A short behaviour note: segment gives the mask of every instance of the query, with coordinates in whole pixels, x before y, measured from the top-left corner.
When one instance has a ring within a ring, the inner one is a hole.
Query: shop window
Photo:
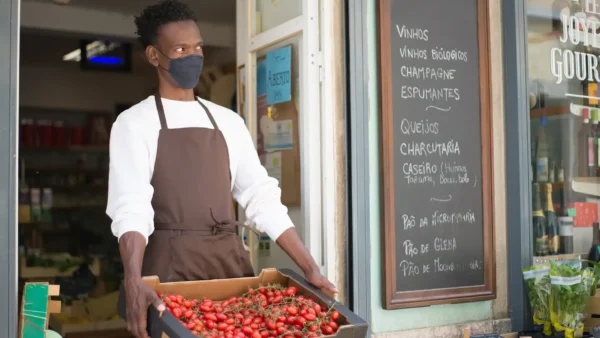
[[[255,0],[254,7],[255,5],[255,34],[259,34],[267,31],[302,15],[302,5],[303,1],[297,1],[265,0]]]
[[[600,197],[600,101],[598,97],[600,41],[600,1],[588,0],[527,0],[528,48],[528,84],[530,127],[532,202],[534,249],[534,256],[545,256],[563,254],[587,254],[592,244],[597,238]]]

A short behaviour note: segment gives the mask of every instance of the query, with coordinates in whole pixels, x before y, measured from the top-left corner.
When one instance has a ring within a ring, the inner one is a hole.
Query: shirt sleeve
[[[150,164],[147,147],[141,136],[132,125],[119,118],[113,125],[110,138],[110,157],[107,214],[112,220],[112,233],[119,239],[124,233],[132,231],[138,232],[144,236],[147,242],[150,235],[154,230],[154,213],[151,203],[153,188],[150,183]]]
[[[233,195],[237,202],[245,209],[246,217],[250,224],[254,224],[258,230],[265,233],[274,241],[285,231],[294,226],[288,214],[288,209],[281,203],[281,191],[277,180],[268,176],[266,169],[261,164],[251,136],[242,119],[236,116],[236,146],[235,153],[238,158],[233,187]]]

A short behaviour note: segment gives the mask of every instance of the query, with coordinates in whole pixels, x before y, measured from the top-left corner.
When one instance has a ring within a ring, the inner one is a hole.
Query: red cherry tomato
[[[285,291],[286,296],[292,296],[296,294],[297,294],[298,289],[296,287],[290,286]]]
[[[329,325],[324,325],[322,329],[322,330],[325,335],[329,335],[333,334],[334,331],[333,330]]]
[[[215,322],[217,322],[217,318],[216,315],[212,314],[206,314],[203,316],[205,320]]]
[[[334,330],[334,332],[338,330],[339,326],[335,321],[331,321],[327,324]]]
[[[287,312],[292,316],[296,316],[298,314],[298,310],[295,306],[291,306],[287,308]]]

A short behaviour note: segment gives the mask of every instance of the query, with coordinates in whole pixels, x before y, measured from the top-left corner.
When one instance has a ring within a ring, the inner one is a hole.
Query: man
[[[193,89],[197,86],[203,63],[202,38],[193,13],[187,6],[175,0],[167,0],[147,8],[134,20],[149,63],[157,69],[159,92],[120,114],[111,131],[109,189],[107,213],[111,218],[113,234],[118,237],[121,257],[124,265],[128,327],[137,338],[146,337],[146,310],[151,304],[163,312],[164,306],[154,292],[142,282],[142,276],[157,275],[165,282],[230,278],[253,276],[253,271],[236,229],[232,198],[245,208],[247,219],[261,231],[266,232],[293,260],[303,271],[308,281],[326,291],[337,292],[334,286],[320,273],[317,265],[299,238],[281,200],[277,180],[269,177],[261,165],[249,133],[242,119],[230,110],[194,97]]]

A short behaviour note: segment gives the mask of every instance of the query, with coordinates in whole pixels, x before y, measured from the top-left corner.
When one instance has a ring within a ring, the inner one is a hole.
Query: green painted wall
[[[378,141],[379,137],[378,122],[378,110],[377,41],[376,0],[372,0],[369,4],[367,22],[369,30],[368,34],[369,66],[369,107],[370,115],[369,126],[370,186],[371,244],[371,327],[373,333],[377,333],[447,325],[491,319],[492,315],[491,301],[460,304],[435,306],[411,309],[389,311],[382,309],[382,284],[380,230],[380,202],[379,179],[379,152]]]

